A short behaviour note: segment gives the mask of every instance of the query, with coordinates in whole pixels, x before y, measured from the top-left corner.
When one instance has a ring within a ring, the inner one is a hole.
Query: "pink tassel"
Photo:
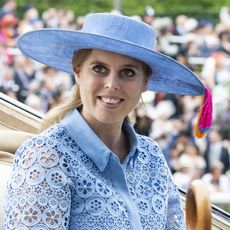
[[[196,126],[195,125],[194,131],[194,135],[199,138],[201,138],[205,137],[208,131],[212,125],[212,110],[213,112],[212,98],[211,91],[207,88],[209,87],[205,87],[205,95],[203,95],[202,104],[200,107],[199,111],[199,115]]]

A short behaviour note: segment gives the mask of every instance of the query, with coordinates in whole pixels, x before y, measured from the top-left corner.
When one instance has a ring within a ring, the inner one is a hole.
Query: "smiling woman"
[[[81,31],[53,29],[45,29],[33,31],[25,34],[18,39],[18,46],[22,52],[36,60],[60,70],[74,74],[76,82],[72,98],[65,104],[51,111],[45,119],[43,132],[27,140],[16,152],[13,173],[8,183],[5,210],[5,229],[23,229],[27,228],[36,229],[91,229],[96,225],[98,229],[130,229],[134,230],[149,229],[157,229],[180,230],[185,229],[183,213],[179,193],[173,181],[170,171],[158,145],[154,140],[137,134],[127,118],[129,114],[136,106],[142,94],[146,90],[194,95],[206,95],[207,91],[205,87],[195,75],[183,65],[153,50],[156,39],[156,34],[154,29],[146,24],[124,16],[120,16],[106,13],[88,15]]]

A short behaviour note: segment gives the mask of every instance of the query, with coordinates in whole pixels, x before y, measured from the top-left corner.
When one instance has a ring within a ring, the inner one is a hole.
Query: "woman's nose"
[[[117,75],[118,74],[112,73],[110,73],[106,78],[105,83],[105,87],[112,90],[119,90],[120,88],[120,84],[119,79]]]

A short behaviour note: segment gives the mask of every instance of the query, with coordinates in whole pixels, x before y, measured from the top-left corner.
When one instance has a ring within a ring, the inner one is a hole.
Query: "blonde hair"
[[[67,113],[73,109],[81,108],[82,104],[82,103],[80,95],[80,91],[78,85],[75,83],[72,90],[72,97],[63,104],[51,109],[43,119],[42,123],[41,130],[42,131],[57,123],[63,119]],[[77,69],[79,69],[83,63],[90,54],[92,51],[92,49],[81,49],[74,53],[72,61],[72,65],[73,69],[77,74]],[[144,73],[147,79],[148,79],[152,72],[152,71],[149,66],[144,63],[143,64]],[[132,117],[128,116],[125,118],[132,123],[133,119]]]

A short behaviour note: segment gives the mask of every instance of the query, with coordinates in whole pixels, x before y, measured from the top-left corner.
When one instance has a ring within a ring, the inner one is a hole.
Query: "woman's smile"
[[[109,96],[99,96],[98,99],[106,106],[113,107],[117,107],[115,106],[119,104],[125,99],[117,98],[119,97]]]

